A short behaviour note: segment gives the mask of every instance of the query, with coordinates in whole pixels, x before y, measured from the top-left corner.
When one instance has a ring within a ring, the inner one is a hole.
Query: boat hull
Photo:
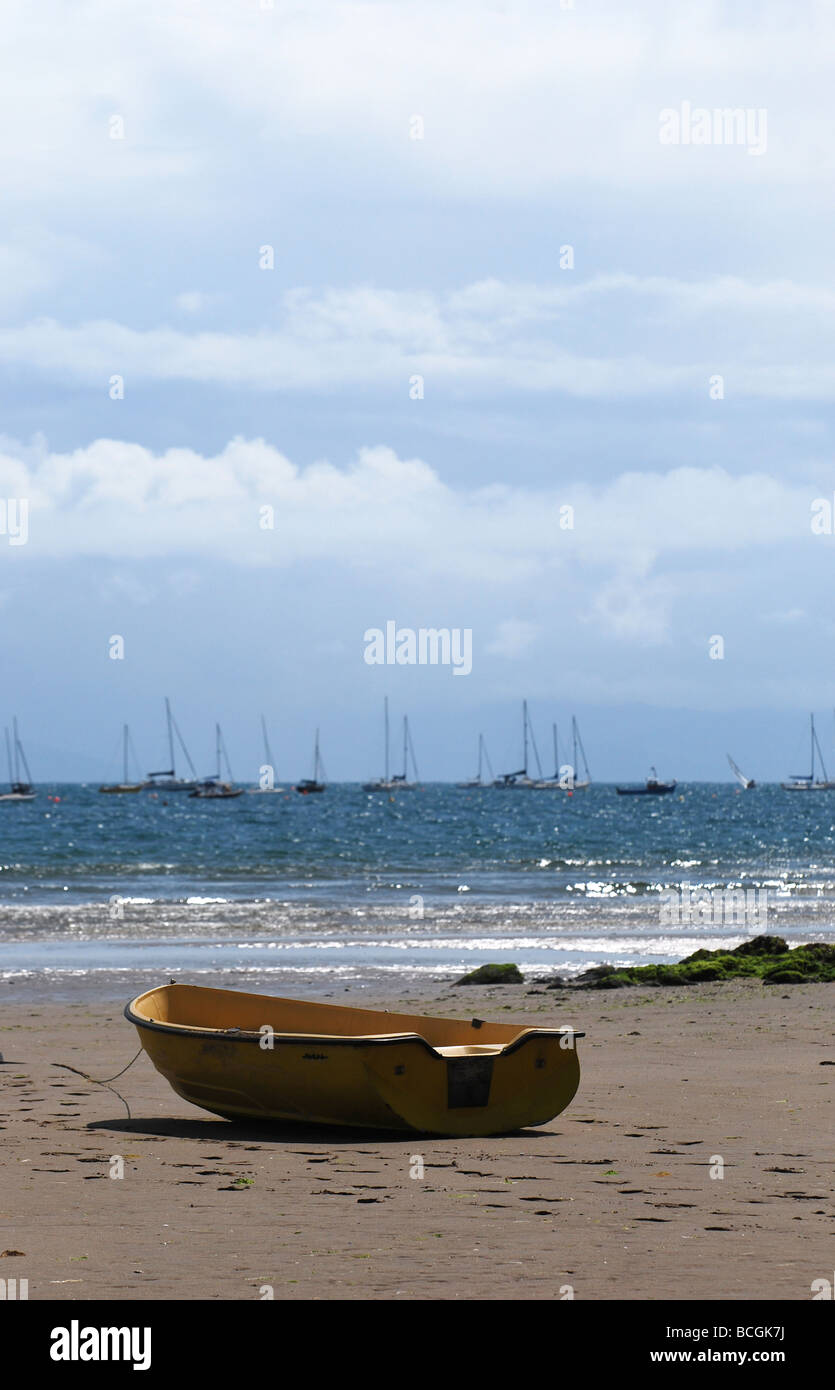
[[[621,796],[656,796],[669,794],[675,791],[677,783],[660,785],[653,787],[637,787],[633,788],[625,787],[616,787],[616,793]]]
[[[189,794],[190,798],[208,800],[235,799],[243,794],[243,789],[235,789],[212,791],[205,791],[196,789]]]
[[[486,1136],[546,1123],[571,1103],[579,1084],[578,1035],[571,1030],[524,1028],[360,1010],[192,986],[172,985],[140,995],[125,1010],[153,1064],[184,1100],[231,1120],[278,1120],[466,1136]]]

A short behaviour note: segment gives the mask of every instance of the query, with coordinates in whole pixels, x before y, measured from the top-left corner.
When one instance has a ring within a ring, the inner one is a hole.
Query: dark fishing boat
[[[617,795],[661,795],[672,793],[675,789],[677,784],[675,780],[668,782],[659,781],[656,770],[653,766],[644,785],[624,786],[626,787],[616,786]]]

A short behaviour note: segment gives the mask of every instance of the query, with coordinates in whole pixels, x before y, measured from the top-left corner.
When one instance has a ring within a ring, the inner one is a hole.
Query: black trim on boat
[[[419,1033],[403,1033],[387,1037],[371,1035],[356,1037],[321,1034],[284,1034],[278,1029],[274,1029],[275,1036],[285,1045],[298,1043],[307,1046],[311,1044],[360,1047],[374,1043],[379,1046],[418,1042],[434,1054],[439,1055],[436,1048]],[[231,1041],[261,1045],[263,1035],[259,1032],[245,1032],[235,1029],[218,1030],[205,1027],[161,1023],[135,1014],[129,1002],[124,1008],[123,1016],[135,1026],[182,1036],[186,1035],[198,1038],[225,1038]],[[502,1054],[507,1055],[526,1043],[542,1037],[567,1036],[569,1031],[561,1035],[559,1029],[533,1029],[525,1032],[522,1037],[512,1040],[502,1050]],[[585,1032],[570,1030],[573,1039],[585,1037]]]

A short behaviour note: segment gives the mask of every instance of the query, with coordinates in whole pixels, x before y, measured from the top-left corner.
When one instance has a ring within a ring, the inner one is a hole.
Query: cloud
[[[530,650],[539,632],[537,625],[521,620],[513,619],[501,622],[498,626],[497,635],[486,645],[486,652],[511,659],[518,658]]]
[[[722,375],[727,396],[810,400],[835,398],[835,292],[788,281],[753,284],[731,276],[695,281],[604,274],[579,283],[505,283],[491,278],[444,294],[362,288],[286,291],[281,301],[278,324],[268,323],[254,331],[187,331],[166,326],[138,329],[104,319],[72,326],[47,318],[0,330],[0,362],[49,376],[74,379],[105,392],[112,373],[124,376],[126,394],[146,382],[188,382],[267,392],[377,389],[405,402],[413,374],[423,376],[427,397],[440,391],[477,396],[495,392],[560,393],[582,398],[637,398],[684,393],[706,401],[712,377]],[[178,305],[189,313],[198,313],[209,301],[198,291],[179,296]],[[772,361],[764,360],[763,342],[775,342]]]
[[[211,304],[213,297],[201,291],[186,291],[177,295],[174,302],[177,310],[185,314],[194,315],[203,311]]]
[[[102,439],[68,453],[50,451],[43,439],[22,447],[5,440],[0,455],[0,497],[29,499],[29,537],[24,558],[94,555],[122,560],[154,556],[205,557],[243,567],[287,568],[299,564],[348,565],[357,574],[397,570],[415,580],[454,576],[459,583],[497,589],[504,585],[532,586],[531,593],[553,593],[582,575],[603,585],[590,611],[614,633],[662,632],[671,597],[654,575],[656,564],[702,566],[708,556],[745,554],[793,544],[819,556],[832,539],[810,533],[811,504],[820,488],[797,481],[788,484],[765,474],[732,475],[719,467],[626,472],[600,486],[569,479],[545,489],[524,485],[452,486],[421,458],[404,459],[384,445],[364,448],[343,468],[323,460],[301,468],[265,440],[235,438],[214,456],[176,447],[160,453],[126,441]],[[506,622],[496,640],[508,655],[527,630],[515,620]],[[560,527],[565,504],[573,506],[573,530]]]
[[[238,0],[126,0],[116,9],[105,0],[82,0],[70,9],[60,0],[41,0],[36,23],[25,0],[6,0],[3,38],[17,60],[0,93],[5,193],[55,193],[46,174],[53,170],[65,195],[106,181],[120,193],[169,180],[176,198],[207,179],[210,160],[233,169],[240,160],[240,139],[257,139],[274,159],[302,168],[346,169],[350,181],[375,179],[404,190],[426,187],[456,196],[546,194],[565,178],[622,180],[633,184],[662,179],[670,186],[813,179],[823,190],[834,165],[825,119],[835,18],[827,5],[803,4],[790,8],[763,0],[750,23],[740,22],[736,7],[713,4],[664,12],[650,0],[624,6],[613,0],[563,9],[552,0],[516,0],[512,5],[473,0],[427,0],[419,6],[396,0],[277,0],[272,10]],[[658,140],[659,111],[687,99],[695,106],[769,108],[769,154],[753,161],[740,149],[662,147]],[[125,140],[110,140],[107,125],[115,112],[125,120]],[[425,119],[424,140],[409,141],[409,120],[417,112]]]
[[[125,602],[135,606],[143,606],[152,602],[156,596],[156,592],[129,574],[113,574],[107,578],[102,586],[102,594],[108,601]]]
[[[582,615],[584,620],[597,625],[601,632],[640,646],[654,646],[669,640],[673,605],[677,595],[675,586],[666,578],[619,572],[594,595],[589,613]]]

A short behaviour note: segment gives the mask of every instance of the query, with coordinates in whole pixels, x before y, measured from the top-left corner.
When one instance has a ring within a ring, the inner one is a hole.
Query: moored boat
[[[544,778],[536,781],[533,785],[533,790],[564,790],[571,793],[588,788],[591,780],[585,753],[580,736],[576,718],[572,715],[572,763],[561,765],[559,757],[559,742],[556,722],[552,725],[554,766],[555,770],[552,778]],[[578,777],[578,747],[582,755],[584,767],[584,777]]]
[[[829,780],[815,729],[814,713],[810,717],[810,743],[811,765],[809,774],[793,774],[790,781],[779,784],[783,790],[792,791],[818,791],[835,789],[835,783]],[[816,777],[816,751],[820,764],[822,777]]]
[[[137,793],[144,789],[145,783],[141,781],[134,783],[129,782],[128,761],[129,744],[130,740],[129,728],[126,723],[123,727],[123,779],[122,783],[104,784],[99,787],[99,793],[113,794]]]
[[[265,719],[262,713],[261,724],[265,755],[265,762],[259,770],[259,786],[247,789],[250,795],[281,793],[283,789],[275,784],[275,765],[269,741]]]
[[[456,784],[459,789],[473,789],[486,787],[495,783],[495,778],[484,739],[483,734],[479,733],[478,742],[478,770],[476,776],[468,780]],[[488,782],[483,781],[482,770],[483,762],[486,762],[489,778]]]
[[[233,785],[234,780],[232,774],[220,726],[216,723],[216,750],[217,772],[207,777],[190,791],[189,796],[193,798],[204,799],[232,799],[242,795],[244,789]],[[229,781],[222,781],[222,756],[226,762]]]
[[[384,696],[384,773],[383,777],[370,780],[362,784],[362,790],[369,793],[382,793],[394,791],[397,785],[396,780],[390,776],[389,765],[389,720],[388,697]]]
[[[9,773],[10,792],[0,794],[0,802],[6,803],[31,801],[38,795],[31,781],[31,775],[18,733],[17,720],[16,715],[13,719],[13,736],[14,758],[8,728],[5,729],[5,736]],[[21,764],[26,774],[25,780],[21,776]]]
[[[301,779],[295,786],[295,791],[303,795],[322,793],[326,790],[325,772],[320,753],[319,742],[319,730],[317,727],[315,735],[313,770],[312,778]]]
[[[528,753],[529,733],[532,738],[532,730],[529,723],[527,701],[523,700],[523,764],[522,768],[513,772],[500,774],[493,782],[494,787],[505,790],[512,789],[533,789],[537,786],[535,781],[528,773]],[[540,782],[542,778],[541,766],[539,767]],[[536,753],[537,763],[540,762]]]
[[[652,766],[649,777],[643,785],[625,786],[616,786],[617,795],[661,795],[673,792],[677,786],[677,781],[665,782],[658,779],[656,769]]]
[[[165,696],[166,721],[170,768],[149,773],[144,787],[153,792],[193,791],[201,783],[182,736],[171,711],[169,698]],[[177,776],[174,752],[174,736],[175,732],[192,774],[190,779]]]
[[[574,1030],[446,1019],[370,1010],[173,983],[143,993],[126,1006],[125,1016],[134,1026],[151,1061],[178,1094],[191,1103],[229,1119],[283,1120],[423,1132],[455,1136],[486,1136],[546,1123],[569,1105],[579,1085],[579,1064]]]

